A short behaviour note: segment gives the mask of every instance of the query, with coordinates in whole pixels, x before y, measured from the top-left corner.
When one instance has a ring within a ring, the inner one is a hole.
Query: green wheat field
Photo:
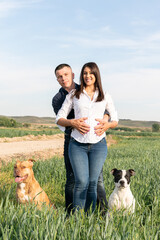
[[[136,175],[131,180],[131,189],[136,201],[136,209],[134,214],[125,214],[122,212],[115,212],[108,217],[108,215],[103,216],[97,208],[94,213],[90,213],[87,215],[82,212],[75,213],[69,217],[66,216],[64,200],[65,172],[63,159],[58,156],[44,161],[37,161],[34,165],[34,170],[35,176],[38,181],[56,207],[57,211],[45,207],[40,211],[33,205],[23,206],[16,203],[16,183],[14,182],[13,173],[14,160],[6,165],[2,164],[0,175],[0,239],[7,240],[35,240],[78,240],[93,239],[98,240],[102,239],[111,240],[160,240],[160,148],[160,134],[148,136],[114,136],[118,143],[108,148],[108,155],[104,167],[104,181],[107,198],[107,200],[114,188],[113,176],[110,174],[111,168],[127,169],[132,168],[136,171]]]

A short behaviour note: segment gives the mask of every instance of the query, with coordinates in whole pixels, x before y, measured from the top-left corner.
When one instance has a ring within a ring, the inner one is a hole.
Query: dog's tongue
[[[18,183],[22,181],[23,181],[24,177],[16,177],[15,180],[16,183]]]

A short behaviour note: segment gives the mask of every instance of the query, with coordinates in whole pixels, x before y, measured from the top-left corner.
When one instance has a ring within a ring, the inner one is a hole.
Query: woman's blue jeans
[[[75,184],[73,198],[73,205],[74,209],[84,209],[86,213],[90,208],[92,205],[92,211],[94,211],[96,205],[97,195],[97,185],[98,179],[107,155],[107,146],[105,138],[102,139],[102,140],[95,144],[81,143],[77,142],[74,138],[71,138],[69,146],[69,156],[73,170],[75,179]]]

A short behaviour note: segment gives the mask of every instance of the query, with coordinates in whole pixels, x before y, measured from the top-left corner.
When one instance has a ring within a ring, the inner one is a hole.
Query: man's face
[[[68,67],[65,67],[61,69],[56,71],[56,76],[59,83],[65,90],[69,90],[71,87],[73,83],[74,75],[74,73],[72,73],[72,69]]]

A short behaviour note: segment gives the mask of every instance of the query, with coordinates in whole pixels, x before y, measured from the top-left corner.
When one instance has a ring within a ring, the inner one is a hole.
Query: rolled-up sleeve
[[[112,97],[108,94],[105,95],[106,99],[106,109],[109,113],[110,117],[110,121],[114,121],[118,122],[118,115],[113,102]]]

